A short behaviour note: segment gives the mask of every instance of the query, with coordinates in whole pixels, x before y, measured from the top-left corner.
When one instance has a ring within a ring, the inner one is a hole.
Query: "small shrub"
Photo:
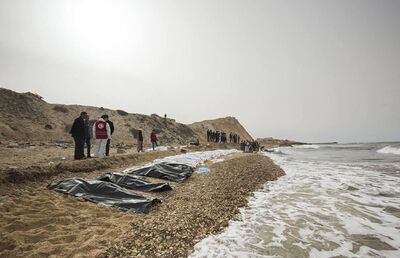
[[[117,110],[117,113],[122,116],[127,116],[129,113],[125,111],[121,110]]]
[[[59,105],[57,105],[53,107],[53,111],[54,110],[58,112],[61,112],[67,114],[65,113],[69,113],[69,111],[66,107]]]
[[[52,130],[53,129],[52,125],[46,124],[44,128],[47,130]]]

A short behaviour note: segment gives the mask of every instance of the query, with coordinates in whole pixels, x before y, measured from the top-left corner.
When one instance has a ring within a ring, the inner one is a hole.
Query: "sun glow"
[[[138,11],[127,8],[128,2],[99,0],[95,1],[89,0],[84,1],[69,1],[66,7],[67,13],[65,19],[66,28],[68,32],[68,39],[76,50],[84,57],[97,60],[102,59],[109,61],[113,59],[121,59],[134,52],[140,44],[143,26],[140,22]]]

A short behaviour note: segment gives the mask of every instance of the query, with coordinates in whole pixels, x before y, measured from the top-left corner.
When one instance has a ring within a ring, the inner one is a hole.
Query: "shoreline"
[[[207,164],[212,173],[204,174],[194,174],[187,182],[175,189],[169,198],[148,215],[139,217],[131,222],[129,227],[120,239],[115,243],[104,253],[97,257],[186,257],[192,253],[194,245],[211,234],[216,234],[222,231],[237,214],[240,208],[246,206],[251,195],[268,181],[272,181],[285,174],[283,170],[272,162],[270,158],[257,154],[239,154],[228,158],[221,163]]]
[[[9,183],[1,185],[6,194],[0,200],[0,239],[0,256],[7,257],[46,256],[54,255],[62,257],[76,256],[119,257],[186,257],[193,249],[194,244],[210,234],[220,232],[235,215],[239,208],[247,205],[247,198],[267,181],[276,179],[285,173],[267,157],[257,154],[240,154],[223,157],[225,161],[217,163],[206,162],[206,166],[211,169],[211,173],[203,174],[194,173],[185,183],[168,182],[175,190],[161,194],[162,203],[151,210],[147,215],[125,212],[83,201],[78,198],[63,195],[46,189],[48,183],[67,177],[76,177],[93,178],[106,172],[110,172],[110,168],[78,172],[64,171],[58,174],[38,178],[38,181],[24,181],[17,184]],[[130,160],[127,154],[122,163],[111,163],[112,168],[124,168],[134,165],[140,166],[156,158],[180,154],[176,151],[172,152],[165,151],[140,154],[138,159]],[[114,158],[122,160],[122,155]]]

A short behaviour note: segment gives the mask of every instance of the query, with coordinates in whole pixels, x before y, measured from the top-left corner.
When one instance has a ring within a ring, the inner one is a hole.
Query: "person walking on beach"
[[[110,121],[108,115],[103,115],[102,118],[106,121],[110,128],[110,131],[111,135],[113,134],[114,130],[114,125],[112,121]],[[110,147],[111,139],[111,138],[107,140],[105,155],[108,156],[109,156]]]
[[[143,135],[141,130],[138,131],[137,146],[137,152],[144,152],[143,149]]]
[[[74,120],[73,124],[71,128],[70,133],[74,140],[75,144],[74,155],[74,159],[76,160],[80,160],[84,158],[84,146],[85,136],[84,119],[86,118],[87,114],[86,112],[81,112],[80,116]]]
[[[91,158],[91,132],[89,122],[89,117],[87,114],[84,120],[84,135],[85,139],[84,142],[86,146],[87,150],[87,158]]]
[[[101,158],[105,157],[107,141],[111,139],[111,130],[109,124],[104,120],[103,116],[93,124],[93,134],[96,140],[96,146],[95,157],[99,157]]]
[[[157,141],[158,141],[155,129],[153,129],[151,133],[151,137],[150,135],[153,150],[155,150],[155,146],[156,147],[158,146]]]
[[[247,139],[245,142],[245,151],[243,152],[247,152],[245,153],[250,152],[250,143]]]

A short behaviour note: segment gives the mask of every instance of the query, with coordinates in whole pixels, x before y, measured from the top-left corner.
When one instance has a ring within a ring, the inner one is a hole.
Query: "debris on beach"
[[[111,182],[120,186],[128,189],[141,191],[148,192],[159,192],[172,190],[171,186],[166,183],[153,183],[147,180],[142,177],[134,176],[129,175],[120,173],[107,173],[98,177],[97,180],[108,182]]]
[[[170,163],[162,162],[164,163],[154,164],[150,166],[136,169],[132,171],[128,171],[127,173],[132,174],[152,177],[161,179],[165,179],[177,182],[183,182],[191,176],[193,172],[193,168],[189,166],[184,164]]]
[[[197,171],[199,174],[203,174],[207,173],[211,172],[209,171],[211,170],[206,167],[199,167]]]
[[[78,197],[80,197],[91,202],[114,207],[126,211],[133,211],[143,213],[148,213],[153,204],[154,204],[160,201],[158,199],[141,196],[115,184],[98,180],[86,180],[79,178],[72,178],[63,180],[56,183],[49,184],[47,187],[52,190]]]

